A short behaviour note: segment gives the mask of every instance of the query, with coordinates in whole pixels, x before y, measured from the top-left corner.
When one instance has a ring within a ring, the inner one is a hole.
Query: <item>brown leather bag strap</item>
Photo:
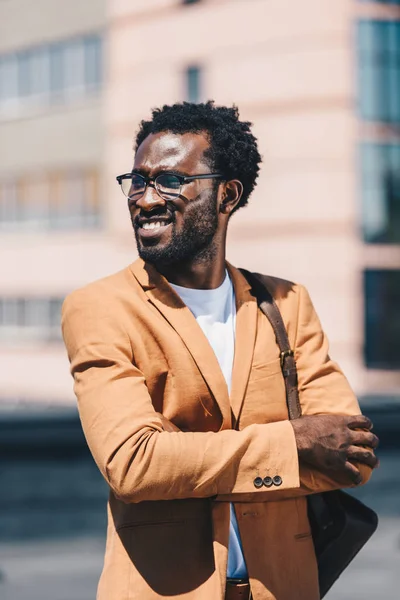
[[[268,319],[274,331],[277,343],[280,350],[280,360],[282,372],[285,384],[287,406],[290,419],[295,419],[301,417],[301,408],[299,399],[298,386],[297,369],[293,351],[290,347],[290,344],[285,326],[280,312],[270,292],[257,276],[244,269],[240,270],[252,287],[252,291],[257,300],[258,306]]]

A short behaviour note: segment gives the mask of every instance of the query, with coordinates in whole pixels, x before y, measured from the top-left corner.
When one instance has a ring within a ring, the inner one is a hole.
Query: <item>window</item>
[[[360,0],[363,2],[375,3],[380,4],[385,4],[400,5],[400,0]]]
[[[26,227],[30,230],[57,229],[84,229],[97,227],[100,223],[100,189],[97,169],[72,169],[71,170],[38,174],[30,174],[0,183],[0,230],[18,230]]]
[[[367,367],[378,369],[400,369],[400,313],[399,309],[400,303],[400,270],[367,270],[364,274],[365,316],[365,343],[364,354]]]
[[[102,52],[101,41],[98,36],[93,36],[85,39],[85,79],[87,87],[94,90],[98,89],[100,87],[102,76]]]
[[[10,180],[6,181],[0,182],[0,224],[5,223],[14,222],[18,220],[17,184],[15,180]]]
[[[50,47],[49,58],[49,68],[50,90],[53,101],[57,101],[62,95],[64,87],[64,61],[63,44],[55,44]]]
[[[64,52],[64,87],[66,92],[72,95],[81,94],[85,91],[85,56],[84,52],[85,50],[83,41],[79,40],[65,45]]]
[[[200,102],[201,98],[201,71],[200,67],[196,66],[189,66],[186,70],[186,97],[187,101],[191,102],[196,103]]]
[[[6,342],[35,341],[56,341],[61,340],[61,307],[63,302],[63,298],[40,298],[0,297],[0,341]]]
[[[19,97],[34,98],[45,96],[48,99],[50,88],[50,55],[46,48],[40,48],[32,51],[23,52],[18,55],[18,87]]]
[[[400,94],[400,22],[388,21],[363,20],[358,23],[358,44],[359,62],[358,83],[359,109],[361,116],[364,120],[392,123],[400,123],[400,104],[399,100]]]
[[[45,96],[48,98],[50,90],[50,56],[48,50],[43,48],[41,48],[32,53],[30,64],[30,71],[31,79],[30,92],[32,96],[41,97]]]
[[[0,104],[6,104],[18,96],[18,63],[16,55],[9,55],[0,59]]]
[[[368,243],[391,244],[395,243],[400,244],[400,144],[384,144],[362,143],[360,157],[363,234],[364,240]]]
[[[0,109],[6,110],[10,105],[26,106],[39,101],[47,104],[51,102],[69,101],[86,94],[97,92],[100,87],[102,79],[102,41],[99,35],[92,34],[82,37],[29,49],[10,55],[0,56]]]

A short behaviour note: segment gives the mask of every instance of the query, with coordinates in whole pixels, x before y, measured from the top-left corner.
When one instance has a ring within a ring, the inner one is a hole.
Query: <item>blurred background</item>
[[[355,493],[380,513],[380,529],[329,594],[329,600],[396,600],[400,584],[400,1],[322,0],[50,0],[0,0],[0,596],[1,600],[94,600],[104,552],[106,487],[88,452],[79,426],[68,363],[60,333],[60,307],[67,292],[123,268],[137,257],[127,206],[114,177],[131,169],[133,139],[140,119],[149,117],[150,108],[174,101],[215,99],[218,104],[238,104],[242,118],[252,120],[263,157],[262,175],[248,207],[236,215],[231,222],[228,257],[235,264],[297,281],[307,285],[331,342],[331,354],[342,366],[381,439],[381,467],[369,485]]]

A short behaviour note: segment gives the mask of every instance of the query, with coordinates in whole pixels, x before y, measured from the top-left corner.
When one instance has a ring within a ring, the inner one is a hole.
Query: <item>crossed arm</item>
[[[68,297],[63,308],[63,333],[70,360],[81,420],[87,441],[97,465],[116,496],[126,502],[137,502],[149,500],[214,497],[221,500],[261,501],[277,499],[354,485],[369,479],[372,465],[353,465],[353,477],[339,466],[349,462],[344,454],[340,455],[333,469],[319,470],[311,462],[299,461],[298,443],[293,426],[289,421],[266,424],[254,424],[241,431],[227,430],[217,432],[187,432],[171,431],[161,416],[155,412],[143,375],[135,365],[130,341],[120,322],[99,302],[89,302],[82,291]],[[327,342],[307,293],[303,290],[304,301],[300,300],[296,353],[299,376],[300,396],[305,414],[326,413],[339,416],[359,413],[359,407],[343,375],[327,354]],[[260,476],[281,474],[283,484],[278,488],[255,488],[253,481]],[[369,432],[359,432],[358,440],[373,446]],[[305,444],[305,453],[311,451]],[[320,435],[326,438],[327,430]]]

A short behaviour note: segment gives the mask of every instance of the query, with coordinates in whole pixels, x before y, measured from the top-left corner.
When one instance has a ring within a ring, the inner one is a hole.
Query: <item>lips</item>
[[[138,219],[137,226],[137,230],[140,236],[140,237],[148,239],[149,238],[155,238],[160,236],[169,228],[172,223],[171,219],[154,218],[150,219],[145,219],[141,218],[143,219]]]
[[[148,221],[144,222],[141,226],[141,228],[147,231],[148,230],[155,230],[165,226],[170,223],[169,222],[161,220],[157,221]]]

